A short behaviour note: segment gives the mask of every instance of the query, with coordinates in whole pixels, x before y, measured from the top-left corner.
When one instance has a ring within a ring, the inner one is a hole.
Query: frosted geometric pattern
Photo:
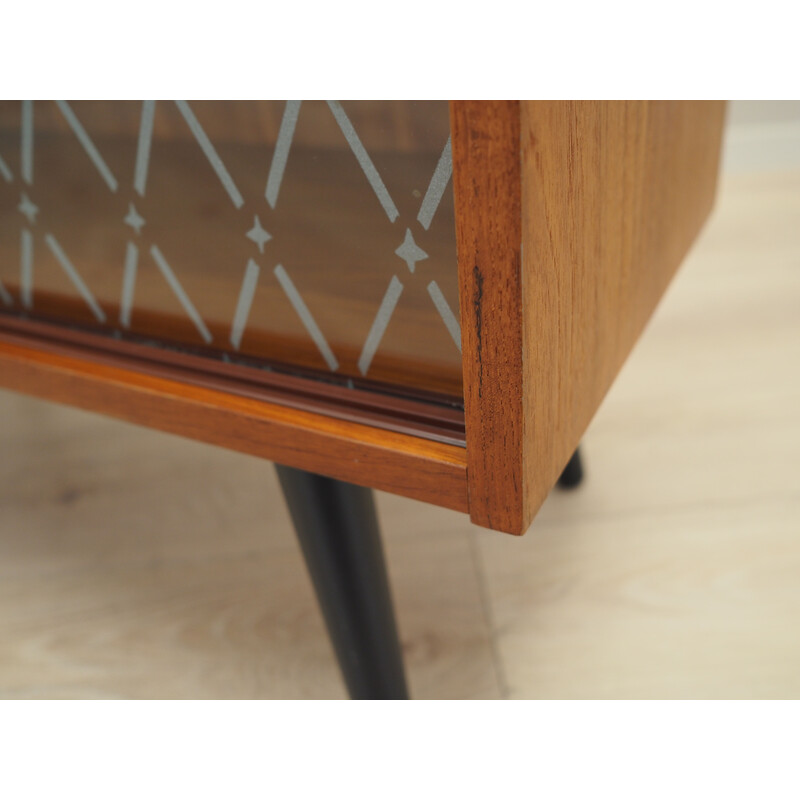
[[[187,101],[0,102],[0,312],[63,322],[109,336],[166,344],[217,358],[248,360],[356,385],[393,386],[416,392],[461,397],[461,360],[448,109],[447,102]]]

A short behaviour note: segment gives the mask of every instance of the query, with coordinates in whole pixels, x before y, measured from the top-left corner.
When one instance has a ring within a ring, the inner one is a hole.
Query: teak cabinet
[[[263,457],[276,463],[463,511],[481,526],[523,534],[560,473],[713,205],[725,104],[716,102],[598,102],[456,101],[445,103],[44,103],[0,103],[0,255],[0,385]]]
[[[710,210],[717,178],[725,104],[713,102],[271,102],[0,102],[0,386],[274,460],[345,681],[353,698],[408,697],[371,487],[468,513],[474,523],[521,535],[567,464],[566,482],[578,476],[571,454]]]

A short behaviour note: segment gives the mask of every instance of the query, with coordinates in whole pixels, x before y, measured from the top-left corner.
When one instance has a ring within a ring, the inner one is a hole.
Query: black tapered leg
[[[577,487],[583,480],[584,474],[580,451],[579,447],[574,453],[567,464],[557,482],[560,488],[569,489]]]
[[[276,465],[277,472],[349,694],[354,699],[408,699],[408,694],[401,650],[393,610],[375,506],[371,490],[292,468]]]

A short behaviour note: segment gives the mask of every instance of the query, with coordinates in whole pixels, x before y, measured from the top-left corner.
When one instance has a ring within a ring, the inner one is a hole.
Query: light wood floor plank
[[[520,543],[477,532],[503,667],[512,697],[800,697],[800,243],[800,174],[737,177],[723,182],[718,209],[589,429],[585,449],[588,477],[580,491],[551,496],[526,537]]]

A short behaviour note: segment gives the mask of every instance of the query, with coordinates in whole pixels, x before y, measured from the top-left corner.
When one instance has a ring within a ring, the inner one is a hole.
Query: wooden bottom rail
[[[0,332],[0,387],[111,416],[119,419],[261,457],[285,465],[464,512],[468,511],[465,449],[459,447],[275,404],[123,368],[41,350],[10,341]]]

